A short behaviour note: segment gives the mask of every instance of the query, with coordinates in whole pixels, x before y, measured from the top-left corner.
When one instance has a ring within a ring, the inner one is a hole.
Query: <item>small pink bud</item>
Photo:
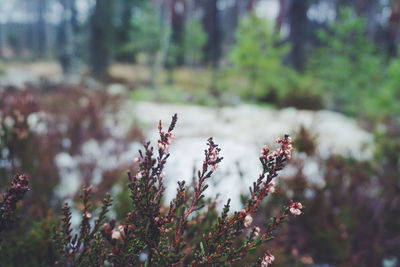
[[[259,227],[255,227],[254,229],[254,233],[253,231],[255,237],[259,236],[260,232],[260,228]]]
[[[262,267],[266,267],[270,264],[275,260],[275,256],[267,252],[264,257],[261,263],[261,265]]]
[[[268,146],[266,145],[265,144],[261,150],[261,157],[266,158],[270,150]]]

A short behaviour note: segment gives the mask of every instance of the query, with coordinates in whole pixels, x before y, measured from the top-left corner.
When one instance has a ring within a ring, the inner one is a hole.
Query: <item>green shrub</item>
[[[375,101],[381,92],[385,74],[385,67],[382,54],[366,36],[366,23],[364,17],[358,17],[352,9],[346,8],[340,11],[339,15],[339,19],[332,23],[328,30],[323,30],[319,32],[319,38],[323,42],[323,46],[316,50],[310,61],[308,70],[320,81],[320,91],[325,97],[325,101],[328,107],[354,115],[364,114],[370,110],[371,106],[371,101]]]
[[[194,66],[198,65],[203,56],[203,50],[202,50],[204,46],[207,41],[207,35],[204,29],[203,29],[201,21],[197,18],[193,18],[188,20],[185,24],[184,45],[184,49],[185,57],[186,61],[189,65]]]
[[[378,116],[378,119],[384,117],[390,116],[393,118],[397,118],[400,124],[400,58],[396,58],[391,61],[388,68],[386,78],[379,93],[371,104],[370,103],[371,110],[375,116]]]
[[[262,100],[272,95],[283,96],[287,91],[289,87],[288,82],[288,77],[294,76],[294,71],[282,64],[282,58],[289,50],[288,45],[280,46],[275,45],[278,36],[274,36],[272,29],[265,20],[260,18],[253,14],[251,14],[241,19],[240,24],[236,33],[236,43],[231,51],[230,58],[233,64],[234,70],[234,75],[238,76],[236,86],[240,91],[241,97]]]

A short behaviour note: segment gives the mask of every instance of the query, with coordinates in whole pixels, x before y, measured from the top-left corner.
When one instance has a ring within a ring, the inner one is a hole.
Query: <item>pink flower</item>
[[[249,227],[253,221],[253,219],[251,215],[249,213],[244,219],[244,225],[245,227]]]
[[[220,149],[216,146],[215,146],[211,148],[211,149],[208,153],[208,154],[204,163],[212,167],[210,168],[214,171],[217,169],[218,165],[222,158],[221,159],[219,155]],[[214,143],[211,144],[214,145]]]
[[[266,267],[270,264],[275,260],[275,256],[267,252],[264,257],[261,263],[261,267]]]
[[[165,152],[168,151],[169,146],[170,145],[164,142],[159,142],[158,145],[158,149],[159,149]]]
[[[284,154],[287,159],[291,159],[291,152],[293,148],[291,144],[292,142],[292,138],[288,135],[287,134],[281,139],[276,139],[276,143],[280,144],[282,146],[277,150],[278,154]]]
[[[113,230],[112,233],[111,238],[114,239],[118,240],[122,238],[121,232],[116,230]]]
[[[173,134],[170,132],[169,132],[165,134],[167,138],[167,143],[170,144],[171,144],[174,138],[175,138],[174,134]]]
[[[158,141],[158,148],[163,151],[166,152],[168,151],[169,146],[172,142],[173,138],[174,140],[174,135],[170,132],[165,132],[161,131],[160,134],[161,140]]]
[[[267,159],[269,151],[270,151],[269,147],[266,145],[264,145],[261,151],[261,158]]]
[[[289,206],[289,210],[291,214],[297,216],[301,214],[302,213],[301,210],[303,207],[301,203],[299,202],[295,202],[291,201]]]
[[[276,190],[275,185],[275,184],[272,180],[267,186],[267,191],[265,192],[270,193],[275,193]]]
[[[119,240],[123,238],[125,235],[124,227],[123,225],[119,225],[116,230],[112,230],[111,237],[113,239]]]
[[[273,151],[275,152],[270,153],[267,157],[268,160],[272,160],[278,156],[278,152],[277,151]]]
[[[139,171],[136,175],[135,177],[138,179],[141,179],[142,177],[142,173]]]
[[[254,236],[254,237],[258,237],[260,233],[260,228],[259,227],[255,227],[253,232]]]

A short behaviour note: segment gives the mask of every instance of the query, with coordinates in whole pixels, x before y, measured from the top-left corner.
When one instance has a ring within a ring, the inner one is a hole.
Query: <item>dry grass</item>
[[[59,63],[55,61],[37,61],[35,62],[28,62],[30,63],[24,62],[12,63],[4,64],[5,69],[6,68],[11,67],[21,69],[32,73],[38,76],[45,77],[51,77],[58,76],[62,75],[62,69]]]
[[[144,84],[149,82],[150,76],[150,72],[148,68],[142,65],[125,64],[121,64],[117,63],[119,64],[113,64],[109,69],[109,73],[110,75],[113,79],[123,81],[130,84]]]

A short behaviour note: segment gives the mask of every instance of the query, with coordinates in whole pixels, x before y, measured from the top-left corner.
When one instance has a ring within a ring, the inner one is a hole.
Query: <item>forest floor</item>
[[[230,197],[236,200],[231,204],[236,208],[240,206],[238,195],[247,191],[248,186],[257,178],[260,170],[258,158],[261,147],[266,144],[274,148],[274,140],[286,133],[295,136],[299,133],[301,127],[309,131],[315,138],[317,150],[315,157],[308,158],[304,170],[310,182],[317,184],[324,183],[318,161],[321,158],[326,158],[331,154],[336,154],[350,156],[359,159],[367,159],[372,156],[373,144],[373,136],[359,127],[356,121],[341,114],[326,110],[316,111],[299,110],[294,108],[277,109],[242,103],[238,105],[228,106],[202,106],[190,104],[162,103],[140,99],[130,97],[130,91],[122,91],[123,104],[119,106],[118,121],[119,125],[114,125],[115,129],[129,130],[135,124],[141,129],[146,137],[154,142],[157,137],[157,122],[161,119],[166,125],[174,113],[178,114],[179,119],[175,132],[176,138],[170,150],[171,154],[167,168],[167,178],[168,184],[167,199],[171,198],[175,192],[176,181],[184,179],[190,182],[193,172],[193,167],[200,165],[207,138],[212,136],[222,149],[221,153],[224,158],[208,192],[210,196],[219,192],[223,201]],[[56,64],[49,62],[42,62],[33,64],[13,64],[7,67],[6,75],[0,77],[0,84],[12,84],[18,87],[25,82],[36,82],[45,77],[58,77],[62,72]],[[95,145],[93,139],[86,147],[97,150],[87,152],[94,157],[96,162],[114,162],[106,152],[111,143],[107,142]],[[125,65],[113,65],[112,72],[115,77],[128,78],[130,72],[144,79],[147,74],[141,68]],[[132,142],[122,158],[127,161],[131,159],[140,146],[138,142]],[[70,158],[66,155],[62,155],[57,159],[72,160],[79,160]],[[295,171],[289,167],[285,171],[288,176]],[[298,153],[293,157],[304,158],[306,154]],[[117,87],[109,84],[108,89]],[[70,176],[67,184],[71,185]],[[64,191],[72,193],[70,189]],[[74,187],[79,188],[78,183]]]
[[[171,155],[167,169],[168,183],[173,187],[167,192],[170,198],[175,193],[174,186],[178,180],[186,179],[190,183],[194,166],[201,166],[201,161],[207,138],[213,137],[222,149],[221,153],[224,158],[214,180],[214,185],[208,193],[213,194],[220,193],[224,201],[229,197],[233,197],[235,207],[240,205],[239,198],[234,197],[246,192],[252,181],[256,180],[260,171],[260,166],[258,159],[261,147],[266,144],[273,148],[275,139],[287,133],[293,136],[297,136],[301,127],[307,129],[315,138],[317,150],[314,156],[307,156],[303,153],[295,153],[294,158],[308,158],[304,167],[304,172],[310,182],[322,186],[324,182],[322,172],[319,168],[319,159],[326,158],[332,154],[353,157],[357,159],[366,159],[372,157],[373,143],[372,135],[360,128],[354,120],[337,113],[329,111],[310,111],[298,110],[293,108],[277,109],[245,104],[234,107],[228,107],[214,108],[202,106],[175,104],[165,104],[150,102],[138,102],[129,104],[133,108],[127,108],[126,113],[133,112],[136,116],[136,121],[147,137],[154,143],[157,137],[156,125],[159,119],[168,124],[171,115],[177,112],[179,119],[175,132],[177,137],[171,148]],[[291,176],[295,170],[288,167],[282,176]]]

